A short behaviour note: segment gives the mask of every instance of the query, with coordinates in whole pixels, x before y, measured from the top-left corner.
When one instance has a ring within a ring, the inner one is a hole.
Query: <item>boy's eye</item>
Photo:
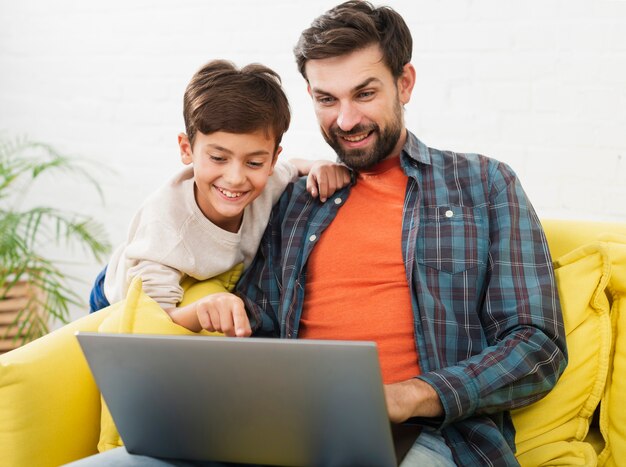
[[[223,162],[226,160],[224,157],[215,155],[209,155],[211,161],[218,163]]]
[[[247,163],[249,167],[257,169],[257,168],[261,168],[264,166],[264,162],[252,161],[248,161]]]

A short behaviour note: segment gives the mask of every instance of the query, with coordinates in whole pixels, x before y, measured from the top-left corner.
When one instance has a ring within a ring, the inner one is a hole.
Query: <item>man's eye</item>
[[[358,97],[361,99],[369,99],[373,97],[375,93],[373,92],[375,91],[364,91],[360,93],[359,93]]]
[[[330,105],[335,102],[335,99],[333,97],[327,96],[317,97],[317,102],[323,105]]]

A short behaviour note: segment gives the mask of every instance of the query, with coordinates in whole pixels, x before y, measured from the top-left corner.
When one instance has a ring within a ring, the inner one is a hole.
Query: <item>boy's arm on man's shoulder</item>
[[[293,158],[289,160],[297,169],[300,176],[307,176],[307,191],[314,197],[318,196],[322,202],[338,190],[349,184],[351,180],[351,173],[344,165],[328,160],[310,160]]]
[[[291,158],[286,161],[294,166],[297,170],[299,176],[305,176],[309,174],[313,166],[318,160],[303,159],[297,158]],[[326,160],[328,161],[323,162],[332,163],[334,162]]]

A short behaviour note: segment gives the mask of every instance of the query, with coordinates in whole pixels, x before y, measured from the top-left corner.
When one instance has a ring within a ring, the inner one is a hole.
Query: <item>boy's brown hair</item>
[[[331,9],[314,20],[310,27],[302,32],[299,40],[294,49],[294,53],[299,71],[307,80],[305,68],[307,60],[328,58],[344,55],[367,47],[374,44],[378,44],[382,52],[384,61],[391,71],[394,78],[401,77],[404,65],[410,62],[412,53],[412,39],[410,31],[403,18],[394,10],[388,6],[375,7],[368,1],[353,0],[341,4]]]
[[[187,136],[192,146],[197,132],[208,134],[219,131],[241,134],[263,130],[276,139],[276,150],[290,123],[290,110],[287,98],[281,86],[280,76],[273,70],[263,65],[254,63],[239,69],[230,61],[222,60],[215,60],[208,63],[195,73],[187,87],[184,95],[183,112]]]

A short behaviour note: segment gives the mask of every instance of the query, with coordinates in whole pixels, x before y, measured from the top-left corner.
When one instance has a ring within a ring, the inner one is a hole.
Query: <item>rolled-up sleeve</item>
[[[445,412],[444,425],[473,415],[501,412],[526,405],[544,396],[556,383],[567,364],[566,342],[558,294],[548,246],[539,220],[514,173],[505,164],[499,163],[493,167],[488,209],[489,215],[489,246],[486,278],[477,308],[487,346],[479,352],[450,366],[424,373],[418,377],[433,386],[440,396]]]

